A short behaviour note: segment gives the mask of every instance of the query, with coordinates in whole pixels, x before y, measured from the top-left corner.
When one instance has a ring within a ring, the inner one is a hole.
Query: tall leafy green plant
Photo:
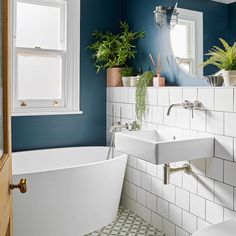
[[[93,53],[92,57],[95,61],[94,65],[98,73],[101,69],[105,69],[115,67],[125,67],[128,60],[135,57],[136,52],[135,48],[134,41],[141,38],[144,38],[144,32],[142,31],[134,32],[130,30],[129,25],[125,22],[120,22],[121,33],[117,34],[114,34],[110,32],[103,33],[98,31],[96,31],[91,35],[95,38],[95,42],[88,46],[88,47]]]
[[[139,125],[141,127],[143,119],[145,116],[147,108],[146,103],[147,105],[147,89],[148,85],[153,77],[153,73],[149,71],[142,74],[137,83],[136,90],[136,108],[135,106],[136,114],[136,118]]]
[[[212,48],[206,55],[210,56],[208,60],[203,63],[203,66],[212,65],[213,65],[219,68],[219,69],[228,71],[232,70],[236,70],[236,42],[231,46],[223,39],[221,38],[219,39],[223,46],[223,48],[221,48],[217,46],[213,46]]]

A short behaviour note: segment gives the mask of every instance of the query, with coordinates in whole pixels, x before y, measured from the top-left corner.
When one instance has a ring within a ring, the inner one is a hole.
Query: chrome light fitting
[[[155,23],[158,27],[162,28],[162,27],[166,26],[171,29],[174,28],[175,24],[176,26],[178,22],[178,16],[179,14],[177,9],[178,3],[177,1],[174,7],[158,6],[156,8],[154,12],[154,17]]]

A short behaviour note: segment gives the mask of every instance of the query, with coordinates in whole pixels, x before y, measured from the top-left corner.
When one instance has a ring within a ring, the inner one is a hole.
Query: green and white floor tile
[[[141,218],[136,215],[132,212],[123,208],[124,207],[120,207],[116,220],[114,222],[98,231],[85,235],[86,236],[111,236],[115,235],[126,236],[154,236],[152,235],[158,236],[162,236],[164,235],[153,226],[149,224]]]

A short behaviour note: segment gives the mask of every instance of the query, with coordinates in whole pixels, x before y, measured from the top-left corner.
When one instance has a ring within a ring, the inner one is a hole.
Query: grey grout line
[[[197,193],[196,193],[189,191],[188,190],[172,184],[170,184],[176,187],[174,188],[178,188],[183,190],[189,193],[189,211],[188,211],[185,209],[181,208],[182,207],[175,205],[178,207],[185,211],[194,215],[193,213],[190,212],[190,195],[193,194],[202,198],[206,200],[207,201],[211,202],[224,208],[228,209],[232,211],[232,209],[228,208],[223,205],[219,204],[215,202],[215,193],[214,195],[214,199],[213,201],[209,199],[207,199],[203,197]],[[173,204],[173,203],[164,198],[163,197],[163,193],[161,197],[156,195],[150,191],[146,190],[145,191],[150,193],[163,200],[168,202],[169,203]],[[130,183],[140,188],[141,187],[135,184],[136,183],[131,182],[126,179],[125,181]],[[216,180],[212,179],[214,182],[214,193],[215,191],[215,184]],[[203,220],[204,220],[206,219],[202,219],[203,218],[197,216],[196,214],[195,216],[197,217]],[[156,177],[153,177],[158,179],[162,181],[164,181]],[[140,204],[146,207],[146,206],[138,202]],[[140,172],[144,173],[146,172],[143,172],[139,170]],[[218,182],[222,183],[223,182],[217,181]],[[136,201],[136,200],[132,198],[132,199]],[[232,185],[231,187],[233,187]],[[176,191],[175,192],[176,194]]]
[[[165,217],[161,215],[156,212],[154,212],[155,214],[156,214],[162,218],[175,225],[175,227],[178,227],[185,231],[185,232],[189,233],[191,232],[186,231],[183,227],[182,229],[183,225],[183,222],[181,222],[181,227],[175,224],[174,222],[170,221],[170,219]],[[182,209],[181,221],[183,221],[183,215],[184,211],[189,213],[195,216],[197,221],[195,222],[198,222],[198,219],[200,219],[212,225],[212,223],[211,223],[206,220],[200,218],[201,217],[196,216],[190,212],[187,211]],[[129,196],[126,195],[126,197],[132,199],[130,200],[134,201],[143,206],[143,205],[138,202],[134,199],[133,199]],[[153,211],[151,209],[151,212],[153,212]],[[163,220],[162,223],[163,224]],[[163,229],[163,225],[162,226]]]
[[[225,217],[225,211],[228,210],[232,211],[232,209],[230,209],[220,204],[216,203],[215,186],[217,182],[226,184],[228,186],[233,187],[233,198],[235,198],[235,194],[236,186],[225,182],[225,171],[224,167],[226,162],[236,163],[236,159],[234,154],[233,156],[234,157],[233,161],[231,160],[227,160],[226,158],[218,157],[213,157],[223,161],[223,180],[217,180],[207,175],[207,159],[205,159],[205,166],[203,174],[197,174],[197,193],[193,193],[205,200],[205,205],[207,201],[208,201],[220,206],[223,207],[223,213],[224,211],[223,217]],[[223,134],[217,134],[226,137],[233,138],[234,143],[236,137],[234,136],[225,135],[225,118],[226,114],[231,114],[231,113],[235,114],[235,108],[232,113],[232,111],[224,111],[216,110],[215,97],[216,99],[215,91],[217,90],[213,87],[214,91],[213,105],[214,109],[212,110],[205,110],[206,114],[205,119],[206,124],[204,132],[197,130],[192,129],[191,120],[190,121],[190,129],[184,129],[177,126],[177,120],[175,114],[175,125],[170,124],[166,125],[164,115],[163,113],[163,123],[159,123],[155,122],[153,117],[154,113],[152,112],[150,120],[144,122],[144,124],[151,127],[153,126],[167,127],[180,130],[180,132],[186,132],[189,130],[198,133],[207,133],[215,136],[216,134],[212,132],[207,132],[207,124],[209,116],[209,112],[219,112],[223,113]],[[214,181],[214,190],[213,197],[214,197],[213,201],[205,198],[198,194],[199,182],[198,180],[200,176],[206,177],[210,180]],[[132,113],[134,113],[134,103],[130,103],[130,95],[128,91],[128,102],[124,101],[125,102],[112,101],[109,103],[116,104],[122,104],[120,105],[128,104],[132,106]],[[141,172],[149,175],[154,178],[156,178],[161,181],[163,181],[157,173],[157,176],[153,176],[145,171],[144,172],[136,167],[130,166],[133,169],[135,169]],[[175,188],[179,188],[182,189],[190,194],[193,194],[187,189],[183,188],[183,177],[182,180],[182,188],[174,184]],[[160,107],[164,110],[167,106],[151,105],[149,104],[149,108],[153,110],[153,107]],[[233,97],[233,109],[235,106],[235,90],[234,88]],[[168,200],[164,199],[162,195],[162,197],[157,197],[166,201],[167,201],[168,205],[171,203]],[[199,91],[200,87],[196,89],[197,93],[197,97],[199,97]],[[233,153],[235,154],[235,146],[233,142]],[[169,92],[168,95],[170,103],[170,88],[168,88]],[[233,204],[233,212],[235,208],[235,200]],[[152,192],[145,189],[146,193],[149,192],[153,194]],[[175,205],[176,203],[176,189],[175,191]],[[182,96],[184,89],[181,88]],[[205,219],[206,217],[206,206],[205,208]],[[183,215],[183,211],[187,211],[181,208]],[[123,114],[124,118],[125,119],[126,114]],[[197,219],[202,219],[197,216],[196,215]],[[190,205],[189,208],[189,213],[191,213],[190,210]],[[207,86],[206,89],[210,89]],[[108,113],[106,117],[109,117]],[[151,183],[153,180],[151,177]],[[204,218],[203,220],[207,222]],[[129,91],[129,89],[126,90]],[[137,186],[136,189],[137,192]],[[117,92],[120,93],[122,92]],[[176,109],[175,112],[176,114]],[[197,223],[198,225],[198,220]],[[147,205],[147,201],[146,204]]]

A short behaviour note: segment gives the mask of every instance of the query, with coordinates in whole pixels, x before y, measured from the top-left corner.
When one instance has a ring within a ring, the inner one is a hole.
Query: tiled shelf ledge
[[[148,87],[148,111],[144,123],[144,127],[171,130],[182,133],[198,134],[199,133],[214,135],[216,139],[215,146],[215,158],[198,160],[191,162],[192,167],[196,173],[195,177],[180,173],[172,176],[170,186],[163,186],[162,167],[153,165],[139,160],[134,157],[129,157],[128,165],[124,185],[122,202],[129,208],[168,235],[175,236],[190,236],[194,231],[215,223],[232,218],[236,218],[236,88],[230,88],[222,87],[218,88],[212,87],[166,87],[158,88]],[[122,109],[122,122],[129,122],[135,120],[135,88],[107,88],[107,129],[111,124],[111,109],[113,104],[115,107],[116,117],[119,121],[120,109]],[[170,117],[166,117],[166,112],[169,105],[173,103],[180,103],[186,99],[192,101],[197,100],[201,101],[205,106],[204,110],[196,111],[193,119],[190,112],[180,108],[172,109]]]
[[[228,87],[166,87],[156,88],[152,87],[148,87],[148,105],[169,106],[170,104],[183,102],[184,100],[188,100],[193,101],[198,100],[202,102],[204,106],[205,110],[217,111],[232,112],[236,112],[236,88]],[[107,101],[110,102],[116,101],[135,104],[135,88],[127,87],[115,87],[113,88],[107,88]]]

